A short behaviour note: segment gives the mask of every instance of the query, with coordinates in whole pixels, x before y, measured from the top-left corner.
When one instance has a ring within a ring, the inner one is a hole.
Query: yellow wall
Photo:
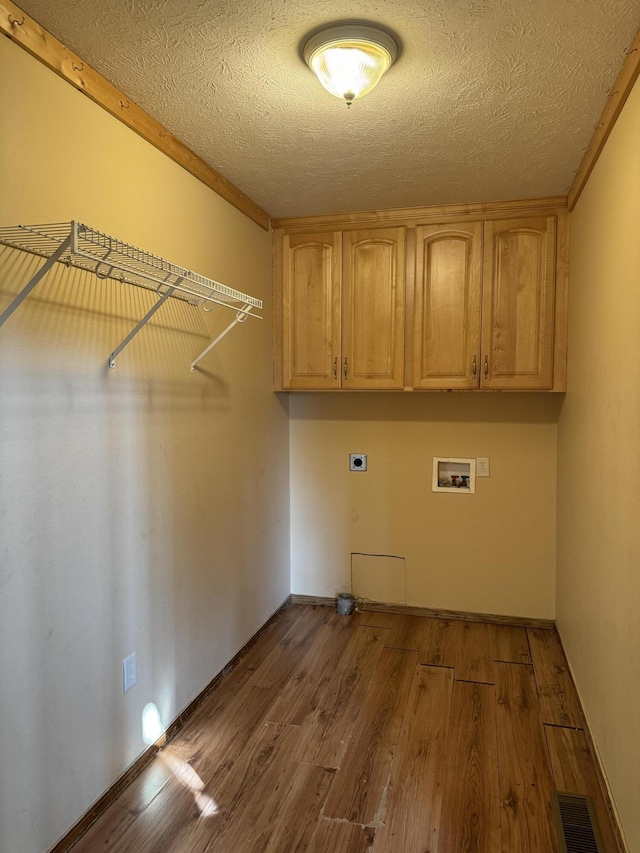
[[[599,747],[631,850],[640,850],[640,813],[638,809],[640,673],[640,83],[636,85],[571,217],[569,348],[568,392],[559,423],[558,452],[558,561],[557,602],[559,627],[593,733]]]
[[[7,39],[0,38],[0,225],[77,219],[264,299],[265,319],[238,326],[202,363],[202,372],[191,375],[188,363],[208,343],[201,312],[175,303],[165,306],[109,370],[105,359],[154,301],[149,293],[59,266],[0,330],[0,850],[7,853],[44,853],[142,751],[141,712],[146,702],[155,702],[168,723],[223,666],[289,594],[288,433],[286,405],[271,392],[270,236]],[[0,246],[0,312],[41,262],[33,257]],[[122,658],[136,650],[139,683],[125,696],[122,687]],[[232,316],[220,308],[204,319],[212,333]]]
[[[291,395],[290,408],[292,592],[328,597],[351,588],[351,553],[361,553],[405,557],[407,603],[411,605],[510,615],[550,618],[555,616],[555,529],[556,421],[562,397],[542,394],[383,394]],[[434,494],[431,489],[433,456],[490,457],[490,479],[478,479],[476,495]],[[369,470],[365,473],[348,472],[349,452],[367,452]],[[361,585],[364,573],[359,566],[357,580]],[[399,569],[403,561],[392,561]]]

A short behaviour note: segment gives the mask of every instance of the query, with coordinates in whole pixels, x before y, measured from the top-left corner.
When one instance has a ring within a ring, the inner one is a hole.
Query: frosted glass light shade
[[[393,63],[397,55],[397,43],[385,30],[367,25],[347,24],[329,27],[317,33],[306,42],[304,49],[305,60],[317,76],[324,88],[337,97],[345,99],[348,105],[355,99],[370,92]]]

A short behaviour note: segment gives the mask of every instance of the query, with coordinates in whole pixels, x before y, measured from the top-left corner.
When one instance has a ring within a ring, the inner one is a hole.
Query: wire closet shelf
[[[70,222],[0,227],[0,243],[43,257],[48,259],[0,317],[0,327],[47,272],[56,261],[94,273],[101,279],[109,278],[157,292],[160,298],[125,340],[109,357],[109,367],[115,366],[115,357],[169,297],[180,299],[208,311],[216,304],[237,310],[236,318],[191,365],[191,369],[238,323],[244,322],[249,316],[263,319],[252,310],[262,308],[262,301],[138,248],[76,221]]]

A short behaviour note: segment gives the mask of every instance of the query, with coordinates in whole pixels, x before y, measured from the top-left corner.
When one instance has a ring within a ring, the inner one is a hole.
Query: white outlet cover
[[[354,471],[359,472],[367,470],[367,454],[357,453],[351,453],[349,457],[349,463],[350,471]]]
[[[476,459],[476,477],[490,477],[490,472],[489,457],[481,457]]]
[[[123,684],[125,693],[129,691],[136,683],[137,678],[136,653],[134,652],[123,660]]]

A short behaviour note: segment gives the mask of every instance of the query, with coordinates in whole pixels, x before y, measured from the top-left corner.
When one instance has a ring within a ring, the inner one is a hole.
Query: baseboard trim
[[[259,638],[283,612],[290,607],[293,602],[293,596],[288,595],[281,605],[253,635],[227,664],[181,712],[171,723],[160,740],[146,749],[124,772],[56,844],[49,853],[67,853],[79,840],[102,814],[151,762],[161,747],[179,732],[200,706],[220,683],[237,665],[253,646]]]
[[[533,618],[441,609],[392,604],[391,605],[365,600],[358,600],[358,609],[382,612],[397,613],[407,615],[423,616],[454,620],[481,622],[485,622],[493,624],[544,629],[555,629],[555,621],[550,619]]]
[[[451,610],[375,602],[365,599],[357,599],[356,605],[359,610],[438,618],[453,620],[470,621],[529,628],[548,629],[553,630],[556,626],[555,621],[550,619],[533,618]],[[330,597],[324,597],[300,595],[292,595],[292,604],[335,606],[337,599]]]
[[[566,669],[568,673],[578,700],[583,723],[583,728],[592,760],[595,768],[599,786],[605,803],[619,850],[611,853],[630,853],[621,828],[621,823],[601,757],[592,733],[569,660],[559,631],[556,626],[556,632],[562,651],[566,665]]]
[[[291,594],[292,604],[335,607],[336,605],[336,597],[324,597],[304,595],[299,595]]]

